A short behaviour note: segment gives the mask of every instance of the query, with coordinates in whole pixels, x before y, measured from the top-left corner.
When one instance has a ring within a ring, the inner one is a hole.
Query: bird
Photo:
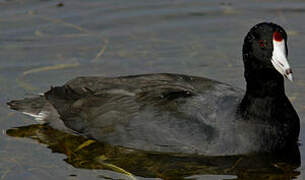
[[[242,49],[242,55],[244,66],[244,77],[246,81],[246,90],[222,82],[202,77],[181,74],[165,73],[146,74],[112,77],[89,76],[77,77],[60,86],[51,87],[48,91],[43,94],[28,98],[6,102],[10,108],[32,116],[40,122],[55,129],[113,145],[138,150],[152,152],[192,154],[212,156],[243,154],[265,152],[275,152],[297,144],[300,128],[300,121],[298,115],[285,93],[284,78],[293,81],[292,71],[288,62],[287,34],[281,26],[270,22],[261,22],[252,27],[245,37]]]

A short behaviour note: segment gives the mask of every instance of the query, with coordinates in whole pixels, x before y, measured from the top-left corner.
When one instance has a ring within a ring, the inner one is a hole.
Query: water
[[[16,112],[11,111],[5,106],[6,101],[47,91],[51,85],[59,85],[76,76],[91,75],[116,76],[144,73],[165,72],[180,73],[207,77],[229,83],[241,88],[245,86],[241,56],[241,48],[244,36],[253,25],[262,21],[272,21],[281,25],[287,30],[289,37],[289,61],[294,71],[295,83],[286,82],[286,91],[301,119],[300,143],[305,139],[305,95],[305,64],[304,58],[305,28],[305,2],[300,0],[286,1],[256,1],[252,0],[236,1],[199,1],[187,0],[171,1],[161,0],[149,1],[131,0],[127,1],[117,0],[91,1],[71,0],[63,1],[63,6],[58,5],[60,1],[42,0],[0,0],[0,113],[1,132],[0,139],[0,179],[112,179],[132,179],[131,172],[138,180],[150,177],[185,177],[197,179],[262,179],[272,178],[277,179],[304,179],[305,147],[300,145],[302,165],[296,169],[288,167],[278,169],[262,165],[265,169],[259,169],[264,162],[256,157],[232,157],[229,162],[215,159],[208,162],[226,162],[223,167],[214,165],[204,167],[194,159],[182,160],[178,158],[170,159],[161,155],[148,155],[142,152],[132,152],[89,142],[86,147],[86,140],[71,137],[54,131],[35,126],[15,130],[11,128],[31,125],[36,123],[33,119]],[[256,167],[246,168],[248,173],[241,173],[245,170],[240,166],[244,160],[248,164],[260,164]],[[101,160],[96,162],[95,158],[98,153]],[[100,152],[91,152],[98,148]]]

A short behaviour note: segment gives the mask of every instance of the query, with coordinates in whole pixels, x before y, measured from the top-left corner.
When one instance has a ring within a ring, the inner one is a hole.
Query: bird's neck
[[[246,78],[247,85],[246,86],[246,95],[259,98],[270,97],[274,97],[285,96],[284,80],[282,76],[277,72],[271,71],[267,69],[268,70],[262,70],[258,72],[254,73],[249,73]]]
[[[274,69],[270,68],[261,68],[257,69],[245,68],[246,69],[245,73],[245,77],[247,84],[246,88],[246,92],[240,104],[239,109],[239,113],[243,116],[243,119],[248,119],[245,117],[249,115],[255,117],[262,120],[267,119],[276,115],[272,114],[275,112],[271,107],[278,107],[278,102],[284,102],[289,101],[285,95],[284,82],[283,76]]]
[[[251,96],[258,98],[263,97],[261,98],[268,97],[274,97],[285,96],[284,81],[284,80],[283,76],[272,67],[269,67],[264,64],[261,64],[259,61],[255,60],[251,60],[246,62],[245,65],[245,70],[244,74],[246,81],[247,84],[246,89],[246,95]]]

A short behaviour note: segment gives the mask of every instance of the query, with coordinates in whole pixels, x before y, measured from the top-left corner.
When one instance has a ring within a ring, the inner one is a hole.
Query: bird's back
[[[234,120],[236,108],[240,100],[241,91],[234,89],[228,85],[204,78],[183,75],[171,74],[150,74],[142,75],[110,78],[94,77],[80,77],[72,80],[63,86],[53,88],[45,94],[48,101],[55,107],[64,123],[67,127],[85,136],[116,145],[152,151],[195,153],[206,154],[211,151],[215,154],[215,148],[220,149],[217,151],[223,151],[223,143],[219,140],[229,134],[231,130],[230,121]]]

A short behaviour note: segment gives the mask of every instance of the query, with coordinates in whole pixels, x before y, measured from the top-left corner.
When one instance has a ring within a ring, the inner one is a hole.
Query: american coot
[[[64,85],[52,88],[41,96],[8,102],[10,108],[29,114],[57,129],[64,131],[81,135],[114,145],[149,151],[187,153],[210,155],[220,155],[241,154],[255,152],[274,152],[296,144],[298,139],[299,131],[299,117],[285,94],[283,76],[292,81],[292,73],[287,60],[287,35],[283,28],[273,23],[261,23],[254,26],[245,37],[243,48],[243,58],[245,69],[245,77],[247,84],[246,91],[235,88],[229,85],[205,78],[178,74],[152,74],[117,77],[78,77],[68,82]]]

